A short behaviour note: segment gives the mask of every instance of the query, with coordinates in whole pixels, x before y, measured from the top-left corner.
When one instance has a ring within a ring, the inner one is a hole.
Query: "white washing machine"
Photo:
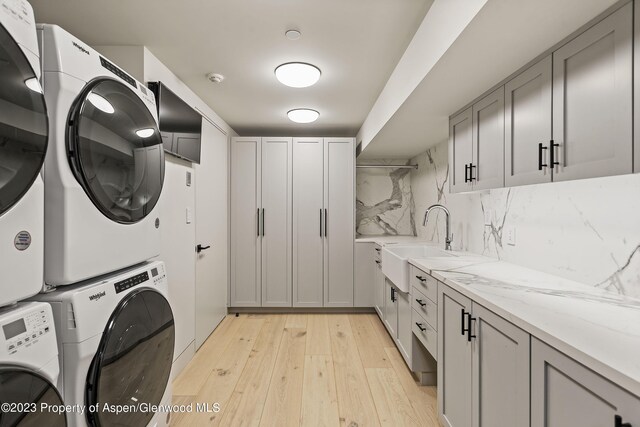
[[[50,287],[75,283],[143,262],[159,255],[160,239],[160,222],[157,204],[164,181],[164,152],[157,124],[157,112],[153,93],[106,58],[58,26],[38,25],[38,36],[41,49],[44,93],[49,108],[50,126],[49,147],[44,166],[45,198],[45,283]]]
[[[168,426],[170,411],[159,407],[156,413],[151,405],[171,405],[172,394],[169,381],[173,359],[175,335],[174,321],[171,308],[166,298],[168,287],[164,263],[152,261],[116,274],[105,276],[89,283],[59,288],[55,291],[33,297],[50,304],[53,310],[61,355],[61,381],[58,385],[66,404],[79,405],[88,409],[86,413],[69,413],[70,424],[76,426]],[[131,412],[117,413],[110,408],[127,407]],[[91,411],[92,405],[99,405],[98,411]]]
[[[48,138],[47,112],[39,81],[40,75],[39,55],[33,11],[27,0],[0,0],[0,272],[0,307],[36,294],[42,288],[43,274],[44,226],[44,192],[41,171],[45,156]]]
[[[11,307],[0,309],[0,401],[2,405],[0,412],[0,426],[50,426],[61,427],[66,426],[66,415],[62,408],[63,402],[55,386],[58,380],[59,373],[58,350],[53,316],[50,306],[44,303],[24,302]]]

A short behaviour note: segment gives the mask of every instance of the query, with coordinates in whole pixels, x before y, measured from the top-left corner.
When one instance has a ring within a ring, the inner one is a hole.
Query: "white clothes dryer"
[[[11,304],[35,294],[42,288],[43,277],[44,225],[44,188],[40,172],[45,158],[48,138],[48,123],[46,106],[39,79],[40,75],[39,55],[33,11],[27,0],[0,0],[0,272],[0,306]]]
[[[44,166],[45,196],[45,283],[50,287],[75,283],[138,264],[159,255],[160,235],[160,221],[157,204],[162,190],[164,177],[164,152],[158,126],[155,99],[152,92],[99,53],[58,26],[39,24],[37,28],[41,47],[44,94],[50,109],[50,126],[49,147]]]
[[[0,411],[0,426],[15,426],[19,427],[36,426],[62,427],[67,425],[62,399],[55,386],[58,380],[59,372],[58,350],[54,323],[51,308],[48,304],[33,302],[22,302],[14,306],[0,309],[0,402],[2,403]]]
[[[164,263],[154,261],[78,285],[62,287],[52,292],[37,295],[33,298],[51,304],[58,333],[58,345],[61,350],[61,380],[59,387],[66,404],[88,408],[84,414],[76,412],[69,414],[70,423],[75,426],[168,426],[170,414],[165,405],[170,405],[172,396],[169,381],[173,359],[175,335],[174,319],[167,298],[168,287]],[[131,412],[117,413],[110,408],[125,408]],[[90,410],[97,404],[97,410]],[[154,405],[164,405],[157,409]]]

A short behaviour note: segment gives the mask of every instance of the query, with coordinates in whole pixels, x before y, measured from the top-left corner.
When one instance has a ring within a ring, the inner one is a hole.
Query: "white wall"
[[[450,209],[455,249],[462,249],[490,256],[630,296],[640,297],[640,222],[637,217],[640,210],[640,174],[591,179],[508,188],[462,194],[449,194],[447,142],[445,141],[412,160],[419,164],[419,169],[412,173],[411,181],[416,217],[421,218],[426,208],[433,203],[442,203]],[[417,234],[438,242],[444,242],[444,218],[440,212],[436,221],[431,220],[427,227],[417,226]],[[515,245],[507,244],[505,229],[515,228]],[[486,226],[484,212],[490,212],[488,220]]]

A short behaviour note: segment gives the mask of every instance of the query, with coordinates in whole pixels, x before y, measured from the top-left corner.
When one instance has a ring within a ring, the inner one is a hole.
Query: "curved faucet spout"
[[[426,226],[429,215],[429,213],[433,210],[439,209],[444,211],[446,215],[446,233],[445,246],[445,250],[451,250],[452,236],[450,232],[450,213],[448,209],[444,206],[440,204],[435,204],[426,209],[423,221],[423,226]]]

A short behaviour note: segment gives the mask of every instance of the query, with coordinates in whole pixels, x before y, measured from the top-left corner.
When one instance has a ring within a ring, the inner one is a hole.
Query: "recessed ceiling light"
[[[155,132],[156,131],[152,128],[144,128],[142,129],[136,130],[135,133],[141,138],[148,138],[152,136]]]
[[[33,77],[28,79],[24,82],[27,87],[33,91],[41,94],[43,93],[42,88],[37,78]]]
[[[289,31],[288,29],[285,33],[286,38],[290,40],[296,40],[300,38],[301,37],[301,33],[299,30],[291,29]]]
[[[92,104],[97,108],[102,111],[108,114],[114,114],[115,110],[112,104],[106,99],[104,97],[93,92],[90,92],[87,97],[91,104]]]
[[[311,109],[294,109],[289,111],[288,111],[287,115],[290,120],[297,123],[309,123],[313,122],[317,120],[319,116],[319,112]]]
[[[217,73],[210,73],[206,75],[207,79],[213,83],[221,83],[225,78],[225,76],[221,74]]]
[[[279,66],[275,69],[275,74],[278,80],[284,85],[297,88],[301,88],[311,86],[315,84],[319,80],[321,73],[320,69],[310,64],[298,62],[293,62],[289,63],[286,63]]]

